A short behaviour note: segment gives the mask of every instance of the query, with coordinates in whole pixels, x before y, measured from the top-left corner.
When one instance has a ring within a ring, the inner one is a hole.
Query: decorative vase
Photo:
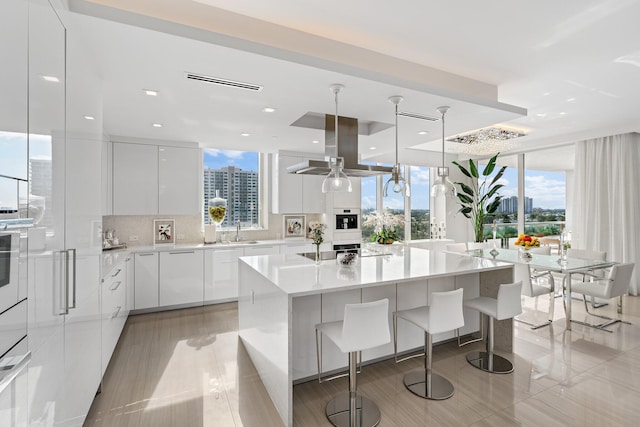
[[[316,263],[319,263],[321,259],[320,254],[320,244],[315,244],[316,249],[315,260]]]
[[[217,227],[223,222],[226,215],[227,207],[227,200],[219,196],[219,190],[216,190],[216,194],[215,198],[209,200],[208,207],[208,213],[212,223],[216,224]]]
[[[394,240],[390,238],[386,238],[380,237],[377,239],[377,243],[382,244],[390,244],[394,243]]]
[[[524,246],[519,246],[519,256],[524,260],[530,260],[532,259],[532,255],[529,250],[531,248],[527,248]]]

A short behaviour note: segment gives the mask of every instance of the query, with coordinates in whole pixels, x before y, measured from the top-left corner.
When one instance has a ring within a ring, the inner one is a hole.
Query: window
[[[429,197],[430,192],[429,183],[429,168],[416,166],[404,166],[403,177],[408,178],[411,188],[411,196],[407,202],[401,194],[393,193],[390,189],[388,197],[383,197],[382,193],[384,185],[391,175],[390,174],[374,177],[361,178],[361,211],[363,215],[379,210],[387,209],[394,214],[400,214],[405,216],[405,228],[398,229],[398,235],[400,239],[426,239],[430,237]],[[362,225],[362,237],[365,242],[371,241],[374,233],[374,227]],[[408,210],[410,215],[404,215]]]
[[[204,171],[203,182],[204,196],[203,211],[205,224],[211,223],[208,213],[209,200],[215,198],[218,191],[219,197],[227,200],[227,212],[221,227],[233,227],[239,219],[241,227],[257,227],[261,225],[260,221],[262,208],[260,196],[260,154],[256,152],[247,152],[212,149],[204,149]]]
[[[561,234],[565,219],[566,197],[566,177],[565,172],[525,169],[525,233],[540,236],[553,235],[557,236]],[[525,166],[527,163],[528,155],[525,155]]]
[[[425,167],[409,166],[410,174],[411,197],[410,202],[411,221],[410,226],[411,240],[430,239],[430,193],[429,168]]]

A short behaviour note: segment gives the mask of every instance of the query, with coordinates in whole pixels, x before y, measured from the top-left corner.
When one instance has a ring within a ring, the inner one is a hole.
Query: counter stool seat
[[[494,320],[503,320],[512,318],[522,313],[521,298],[522,280],[511,284],[501,284],[499,288],[497,298],[481,297],[471,299],[464,302],[464,306],[468,308],[477,310],[489,318],[489,323],[487,340],[485,353],[476,351],[467,354],[466,358],[469,363],[475,367],[487,372],[505,374],[513,372],[513,366],[510,361],[494,353]]]
[[[318,343],[318,334],[323,334],[333,342],[343,353],[349,353],[349,392],[335,397],[327,404],[325,413],[328,419],[334,426],[343,427],[355,426],[366,427],[373,427],[379,424],[381,418],[379,409],[375,403],[363,396],[357,394],[357,354],[363,350],[390,343],[390,335],[388,315],[389,303],[388,298],[377,301],[359,304],[345,304],[344,320],[316,324],[316,349],[318,356],[318,374],[320,379],[321,369],[321,361]]]
[[[432,372],[432,335],[453,330],[464,326],[463,305],[463,288],[446,292],[435,292],[431,294],[431,301],[430,305],[394,312],[394,351],[396,363],[398,363],[397,352],[397,318],[404,319],[425,331],[424,358],[424,370],[407,373],[403,380],[406,387],[414,394],[426,399],[439,400],[449,399],[454,393],[454,385],[447,379]],[[422,355],[422,353],[401,359],[400,361]]]

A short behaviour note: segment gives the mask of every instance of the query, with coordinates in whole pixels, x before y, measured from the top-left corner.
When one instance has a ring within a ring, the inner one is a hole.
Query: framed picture
[[[154,244],[175,244],[175,219],[154,219]]]
[[[304,238],[306,234],[306,215],[284,215],[284,229],[283,236],[286,238]]]

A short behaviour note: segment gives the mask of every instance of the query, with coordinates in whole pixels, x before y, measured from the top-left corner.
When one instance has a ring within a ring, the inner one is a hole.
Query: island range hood
[[[338,118],[339,134],[339,142],[335,140],[335,115],[325,115],[325,158],[328,160],[310,160],[288,167],[287,172],[291,174],[326,175],[331,171],[329,159],[339,157],[343,158],[343,172],[350,177],[363,177],[387,174],[391,174],[392,167],[372,165],[366,165],[358,163],[358,119],[339,116]]]

